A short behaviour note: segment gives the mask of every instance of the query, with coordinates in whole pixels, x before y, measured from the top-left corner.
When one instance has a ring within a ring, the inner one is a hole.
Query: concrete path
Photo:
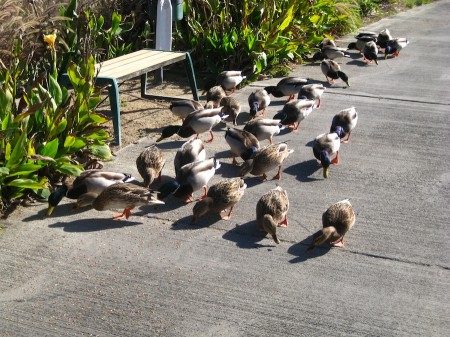
[[[196,227],[189,225],[193,207],[170,197],[162,208],[142,207],[127,221],[112,221],[110,212],[83,211],[71,214],[68,200],[58,207],[51,218],[45,217],[46,204],[23,209],[8,219],[0,238],[0,336],[7,336],[312,336],[448,336],[450,328],[449,186],[450,102],[450,20],[450,0],[441,0],[368,25],[367,30],[379,31],[387,26],[395,36],[406,36],[412,41],[398,57],[380,61],[378,65],[365,65],[357,54],[341,63],[350,78],[351,88],[342,88],[342,81],[332,85],[323,96],[322,105],[303,122],[298,133],[286,132],[275,141],[287,141],[296,151],[285,161],[280,185],[288,191],[291,203],[289,228],[279,228],[280,246],[261,235],[255,223],[255,205],[260,196],[276,186],[274,181],[261,183],[254,178],[247,178],[248,189],[229,222],[212,215],[202,218]],[[310,145],[317,135],[328,130],[333,114],[354,105],[361,116],[350,143],[341,145],[341,165],[331,167],[329,179],[325,180],[314,159]],[[346,238],[345,249],[322,247],[309,254],[305,253],[312,234],[320,228],[322,212],[331,204],[344,198],[350,198],[357,213],[357,223]],[[139,177],[134,162],[139,153],[158,136],[151,135],[139,143],[120,150],[115,161],[107,164],[106,169],[129,172]],[[218,128],[215,142],[207,145],[207,155],[219,157],[223,165],[211,182],[238,175],[238,169],[232,166],[223,137],[224,129]],[[159,145],[168,156],[164,180],[173,176],[172,159],[182,140],[169,140]],[[293,75],[325,81],[318,65],[298,66]],[[247,96],[255,89],[279,81],[274,79],[243,88],[236,95],[247,112]],[[268,115],[273,116],[284,104],[283,99],[273,99]],[[345,47],[353,36],[337,42]]]

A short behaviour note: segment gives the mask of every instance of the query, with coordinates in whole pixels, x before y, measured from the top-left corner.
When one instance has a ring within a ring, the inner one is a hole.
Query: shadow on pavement
[[[66,232],[91,232],[112,229],[138,225],[142,225],[142,222],[138,222],[127,220],[116,220],[112,219],[112,211],[111,214],[111,218],[100,218],[82,219],[69,222],[57,222],[53,224],[49,225],[49,228],[62,228]]]
[[[290,175],[295,176],[297,180],[304,182],[308,182],[322,180],[310,176],[315,173],[315,172],[322,169],[317,163],[315,159],[310,160],[301,162],[290,166],[286,168],[283,172]]]
[[[288,248],[288,253],[292,255],[297,256],[287,262],[292,263],[297,263],[307,261],[305,260],[316,258],[325,255],[332,247],[328,245],[324,245],[316,248],[309,252],[306,251],[308,247],[309,247],[313,240],[313,234],[300,242],[295,244]]]
[[[247,249],[264,248],[269,248],[276,247],[276,243],[270,244],[260,244],[259,242],[266,238],[266,232],[261,231],[257,225],[255,219],[244,224],[237,226],[231,230],[225,233],[222,237],[225,239],[236,243],[239,248]]]
[[[195,230],[208,227],[221,220],[220,214],[216,213],[208,213],[197,220],[196,223],[192,224],[191,223],[193,216],[191,215],[182,218],[174,222],[171,227],[172,230]]]

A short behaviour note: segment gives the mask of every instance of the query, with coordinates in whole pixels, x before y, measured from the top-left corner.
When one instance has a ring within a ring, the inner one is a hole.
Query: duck
[[[198,110],[203,109],[203,105],[199,102],[194,100],[188,99],[183,99],[179,100],[176,100],[172,101],[169,107],[169,108],[173,114],[183,120],[192,112]]]
[[[340,137],[341,139],[341,143],[348,143],[350,138],[351,131],[356,127],[358,119],[358,114],[354,106],[349,108],[344,109],[339,112],[333,117],[330,129],[330,132],[339,132]],[[341,132],[338,131],[338,127],[342,128]],[[344,140],[345,136],[348,138]]]
[[[329,59],[334,60],[338,58],[347,57],[349,59],[350,55],[344,52],[348,49],[346,48],[342,48],[334,46],[324,46],[320,51],[316,52],[313,56],[313,60],[316,61],[321,61],[325,59]]]
[[[326,37],[322,39],[322,41],[316,46],[320,49],[322,49],[326,47],[336,47],[336,44],[334,40]]]
[[[378,49],[377,44],[373,41],[367,41],[365,45],[363,50],[364,60],[365,61],[370,64],[370,63],[374,62],[377,66],[378,64],[377,57],[378,53]]]
[[[335,82],[333,81],[339,78],[343,80],[346,84],[349,88],[350,87],[349,83],[349,79],[347,75],[343,72],[342,72],[340,67],[339,64],[332,60],[323,60],[321,64],[321,69],[322,73],[326,76],[327,82],[331,84]]]
[[[206,97],[207,101],[205,105],[205,109],[209,109],[216,108],[220,107],[220,103],[222,99],[222,98],[226,97],[226,93],[222,86],[219,85],[211,87],[207,92]]]
[[[405,38],[394,38],[396,39],[389,40],[387,43],[385,50],[385,59],[387,59],[388,55],[393,55],[394,57],[398,57],[401,50],[406,47],[409,43],[409,41]]]
[[[372,41],[376,42],[378,34],[374,32],[360,32],[359,34],[355,36],[356,40],[356,41],[349,44],[347,48],[350,50],[358,50],[362,55],[364,48],[365,44],[370,41]]]
[[[344,247],[344,237],[349,230],[353,227],[356,221],[356,215],[348,198],[332,204],[322,215],[322,219],[323,229],[320,230],[313,235],[313,241],[307,249],[308,252],[328,241],[334,247]]]
[[[256,140],[260,141],[268,139],[271,145],[273,142],[273,137],[279,134],[282,129],[284,129],[284,125],[281,124],[281,120],[279,119],[260,118],[256,118],[247,122],[245,126],[244,125],[244,130],[249,132],[254,135],[258,139]]]
[[[136,160],[137,169],[139,173],[143,179],[143,187],[149,188],[156,177],[160,183],[162,170],[165,164],[166,160],[164,153],[158,148],[153,143],[153,145],[146,147],[139,155]]]
[[[184,143],[177,151],[174,158],[174,163],[175,175],[177,175],[181,167],[187,164],[197,161],[204,161],[206,158],[206,151],[202,140],[194,137]]]
[[[180,136],[184,138],[188,138],[195,134],[196,134],[198,139],[199,134],[209,131],[211,138],[205,142],[210,144],[214,139],[213,133],[211,129],[222,121],[228,116],[222,114],[222,107],[217,108],[197,110],[193,112],[187,116],[177,133]]]
[[[176,197],[188,202],[193,201],[193,193],[202,188],[204,189],[204,193],[198,200],[205,198],[207,194],[207,185],[209,181],[214,175],[216,171],[221,166],[219,161],[213,157],[202,161],[196,161],[182,166],[176,175],[174,180],[170,181],[163,185],[158,189],[159,193],[159,199],[164,200],[168,195],[172,194]]]
[[[93,192],[85,193],[79,197],[76,203],[76,208],[83,207],[90,205],[97,211],[101,211],[119,209],[123,208],[123,212],[119,214],[116,214],[112,217],[116,220],[124,218],[128,219],[130,217],[132,209],[139,206],[164,204],[164,202],[157,199],[155,191],[154,191],[128,183],[124,183],[120,184],[114,184],[107,187],[99,194]]]
[[[242,166],[240,172],[241,177],[242,177],[249,173],[256,176],[260,176],[263,181],[267,179],[266,173],[278,167],[277,174],[271,179],[276,180],[281,180],[281,169],[283,161],[295,150],[289,149],[286,143],[280,143],[278,144],[272,144],[262,148],[261,149],[251,148],[248,151],[249,154],[244,154],[244,157],[249,157]]]
[[[277,227],[288,227],[288,219],[287,215],[289,208],[289,198],[286,190],[279,186],[264,194],[257,203],[256,208],[256,221],[260,229],[265,231],[271,235],[275,243],[279,245],[280,241],[277,235]]]
[[[321,165],[323,169],[323,177],[328,178],[329,165],[334,164],[339,164],[340,135],[343,132],[341,127],[338,126],[336,132],[325,133],[321,134],[314,139],[313,146],[313,153],[316,159],[319,160]],[[334,155],[335,157],[332,159],[329,158]]]
[[[254,135],[247,131],[228,127],[225,133],[225,139],[230,148],[232,154],[233,160],[231,164],[238,165],[236,158],[236,156],[242,156],[243,154],[247,153],[249,148],[256,147],[254,148],[259,149],[260,145],[258,139]],[[249,159],[248,157],[244,159]]]
[[[315,102],[315,108],[319,110],[321,102],[321,97],[325,91],[326,89],[323,85],[323,84],[314,83],[312,84],[307,84],[302,87],[298,95],[298,98],[302,98],[302,96],[310,100],[314,100]]]
[[[223,179],[210,187],[206,197],[195,204],[193,208],[193,217],[190,224],[194,224],[198,219],[207,213],[221,213],[229,208],[228,215],[221,215],[222,220],[229,220],[235,206],[240,200],[244,194],[245,190],[247,186],[242,178],[230,178],[228,179]]]
[[[265,114],[265,109],[270,105],[271,101],[270,95],[268,93],[265,89],[256,89],[258,90],[252,92],[249,96],[248,98],[248,102],[250,109],[250,119],[255,118],[257,114],[257,113],[261,113],[262,118]]]
[[[295,77],[285,77],[278,82],[276,86],[267,86],[263,89],[269,94],[277,98],[285,96],[289,96],[288,101],[294,99],[296,94],[300,91],[301,87],[309,81],[303,78]]]
[[[242,74],[242,71],[230,70],[228,71],[224,71],[219,74],[216,79],[216,85],[220,85],[224,90],[232,90],[232,92],[236,92],[236,87],[247,77]]]
[[[300,123],[302,121],[312,112],[315,107],[315,100],[309,100],[304,97],[286,103],[281,111],[274,115],[273,119],[281,120],[281,124],[292,128],[294,132],[297,131]]]
[[[220,106],[222,106],[222,110],[221,113],[228,116],[225,120],[226,121],[231,121],[235,127],[237,124],[237,118],[241,111],[241,106],[239,102],[233,97],[229,96],[225,97],[223,97],[220,102]]]
[[[112,184],[130,182],[136,179],[128,173],[120,173],[95,169],[91,169],[82,172],[81,174],[74,179],[72,183],[65,183],[50,194],[48,201],[47,217],[51,215],[54,209],[61,201],[65,197],[72,199],[77,199],[84,194],[90,192],[98,194],[104,190],[104,189]]]
[[[389,30],[387,28],[378,33],[377,40],[376,39],[377,44],[380,48],[385,49],[388,41],[393,39],[393,38]]]

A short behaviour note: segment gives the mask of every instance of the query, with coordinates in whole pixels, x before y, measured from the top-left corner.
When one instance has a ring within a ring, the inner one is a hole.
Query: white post
[[[172,39],[172,9],[171,0],[158,0],[157,6],[156,17],[156,35],[155,48],[158,50],[171,51]],[[163,68],[160,69],[161,83],[163,80]]]

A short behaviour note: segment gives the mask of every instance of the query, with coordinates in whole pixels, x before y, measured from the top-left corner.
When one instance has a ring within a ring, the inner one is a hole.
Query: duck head
[[[161,135],[156,141],[157,142],[159,142],[164,139],[172,136],[177,133],[180,129],[180,126],[174,125],[169,125],[162,130]]]
[[[251,159],[254,155],[257,152],[258,148],[254,146],[253,146],[249,148],[241,154],[241,158],[246,161]]]
[[[320,152],[320,161],[323,168],[323,176],[324,178],[328,178],[328,173],[329,167],[331,163],[331,160],[327,151],[324,151]]]
[[[341,139],[345,137],[345,133],[343,128],[340,126],[336,126],[332,132],[336,133],[339,137]]]
[[[55,190],[56,191],[52,192],[48,198],[48,205],[47,216],[51,215],[55,207],[60,203],[64,196],[66,196],[68,189],[67,185],[63,185]]]
[[[253,102],[250,106],[250,111],[249,120],[254,119],[256,115],[258,110],[259,110],[259,106],[258,102]]]
[[[159,199],[161,200],[165,199],[168,195],[173,194],[180,188],[180,184],[175,180],[171,181],[170,181],[161,186],[158,190],[159,194]]]
[[[337,75],[338,75],[340,79],[344,81],[348,87],[350,87],[349,83],[349,79],[347,75],[343,72],[339,70],[338,72],[337,70]]]

